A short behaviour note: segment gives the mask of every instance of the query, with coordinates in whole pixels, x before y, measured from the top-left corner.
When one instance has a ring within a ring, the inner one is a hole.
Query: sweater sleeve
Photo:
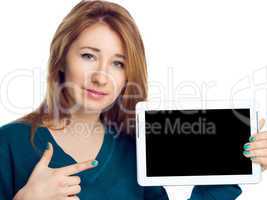
[[[0,158],[1,162],[0,167],[0,199],[11,200],[13,199],[13,181],[12,166],[12,162],[10,154],[8,142],[7,141],[3,130],[1,126],[0,129]]]
[[[195,186],[192,191],[190,199],[187,200],[233,200],[237,198],[241,193],[242,192],[241,188],[237,185],[205,185],[201,186]]]
[[[164,187],[160,186],[145,186],[144,189],[144,200],[169,200],[168,195]]]

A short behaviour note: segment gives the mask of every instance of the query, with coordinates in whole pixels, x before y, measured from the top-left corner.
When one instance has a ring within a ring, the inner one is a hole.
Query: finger
[[[267,166],[267,157],[255,157],[251,159],[252,161],[252,162],[260,164],[263,166]]]
[[[264,157],[266,156],[267,158],[267,148],[263,149],[257,149],[249,151],[244,151],[243,154],[244,156],[249,158],[252,157]]]
[[[39,162],[38,163],[39,166],[48,166],[52,158],[53,154],[53,147],[51,143],[49,142],[48,141],[47,148],[44,152]]]
[[[247,142],[244,146],[244,150],[250,151],[251,150],[260,149],[267,148],[267,140],[256,140],[256,141],[248,143]]]
[[[57,174],[58,173],[65,175],[72,175],[80,172],[97,166],[98,162],[95,160],[87,161],[71,165],[68,166],[55,169]]]
[[[68,196],[71,195],[75,195],[79,193],[80,193],[81,189],[80,185],[74,185],[76,186],[71,186],[64,188],[64,195]]]
[[[250,143],[251,142],[262,140],[267,140],[267,133],[265,130],[264,132],[260,132],[252,135],[249,139]]]
[[[60,186],[65,187],[73,186],[75,185],[79,185],[81,181],[80,177],[78,176],[63,176],[62,178],[61,176]]]
[[[263,117],[259,122],[259,128],[262,129],[265,123],[265,119]]]
[[[79,185],[81,181],[80,177],[78,176],[68,176],[67,178],[66,176],[66,181],[65,182],[67,186]]]

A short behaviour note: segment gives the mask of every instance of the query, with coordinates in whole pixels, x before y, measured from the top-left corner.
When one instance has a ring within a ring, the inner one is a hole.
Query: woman
[[[58,28],[52,41],[48,66],[47,92],[44,100],[36,111],[1,127],[0,132],[1,157],[0,174],[0,199],[29,200],[59,200],[96,199],[137,200],[142,199],[161,200],[168,199],[167,193],[163,187],[141,187],[136,181],[136,163],[134,134],[135,126],[135,103],[147,99],[147,72],[143,42],[133,19],[125,9],[117,4],[103,1],[82,1],[76,5],[64,19]],[[195,186],[191,195],[190,200],[235,199],[241,192],[239,186],[235,185],[222,186]],[[254,148],[258,147],[254,141]]]

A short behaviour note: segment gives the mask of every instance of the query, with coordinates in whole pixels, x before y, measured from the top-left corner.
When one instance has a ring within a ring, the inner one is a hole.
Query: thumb
[[[43,167],[48,167],[49,164],[52,158],[53,154],[53,147],[51,143],[49,142],[48,141],[47,147],[42,156],[40,160],[37,165]]]
[[[265,123],[265,119],[263,117],[261,120],[260,118],[259,125],[259,129],[262,129]]]

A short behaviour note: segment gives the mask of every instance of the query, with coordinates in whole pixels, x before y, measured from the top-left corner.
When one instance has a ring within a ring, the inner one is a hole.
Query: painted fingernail
[[[250,148],[250,144],[244,144],[243,148],[245,149],[243,150],[248,150]]]
[[[91,165],[94,166],[94,167],[98,165],[98,161],[96,160],[95,160],[91,162]]]
[[[250,136],[249,141],[251,142],[255,141],[255,136]]]
[[[249,155],[251,153],[248,151],[243,151],[244,156],[245,155]]]

